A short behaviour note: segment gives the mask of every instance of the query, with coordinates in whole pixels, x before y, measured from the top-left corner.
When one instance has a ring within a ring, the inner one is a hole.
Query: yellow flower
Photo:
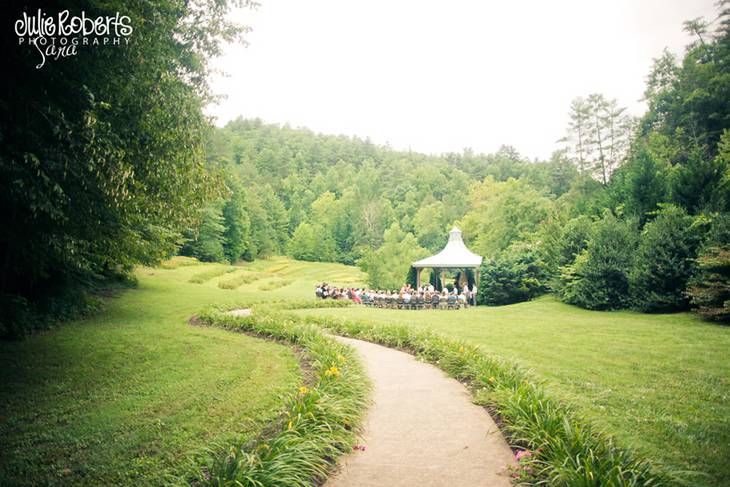
[[[325,371],[325,376],[334,376],[336,377],[340,375],[340,373],[339,369],[335,366],[334,365]]]
[[[299,389],[299,393],[303,395],[308,393],[309,388],[305,386],[301,386]]]
[[[464,353],[464,347],[462,346],[460,346],[459,351],[460,353]]]
[[[338,357],[337,357],[339,362],[342,363],[346,362],[346,357],[345,357],[342,355],[338,355]]]
[[[294,422],[290,421],[288,423],[288,429],[290,432],[293,428],[293,423]]]
[[[490,384],[495,382],[495,377],[491,376],[488,379],[488,381]]]

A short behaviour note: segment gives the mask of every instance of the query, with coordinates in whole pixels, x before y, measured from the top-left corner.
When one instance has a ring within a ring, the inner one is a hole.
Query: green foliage
[[[429,283],[433,286],[436,291],[440,292],[443,290],[441,281],[440,276],[440,269],[434,267],[431,271],[429,278]]]
[[[629,274],[633,265],[633,256],[637,245],[638,235],[634,224],[629,221],[622,221],[607,212],[602,219],[593,224],[590,240],[585,250],[577,256],[574,263],[565,267],[561,276],[561,296],[566,302],[588,308],[601,310],[618,309],[630,305]]]
[[[399,289],[404,284],[403,280],[411,263],[428,255],[428,251],[420,247],[413,234],[404,232],[395,222],[385,233],[383,245],[377,250],[369,252],[361,261],[362,267],[368,274],[368,283],[371,287],[379,289]]]
[[[269,434],[213,453],[207,467],[199,474],[198,482],[209,485],[244,485],[257,486],[270,485],[307,486],[324,481],[340,455],[351,450],[356,440],[355,432],[359,426],[368,391],[368,381],[354,349],[325,336],[316,328],[276,314],[266,313],[263,307],[255,309],[250,317],[235,317],[213,310],[202,313],[199,318],[209,324],[235,331],[251,332],[262,336],[285,341],[304,350],[312,373],[307,384],[288,396],[284,410]]]
[[[225,260],[224,241],[225,243],[224,234],[227,230],[223,223],[225,222],[220,208],[214,206],[210,206],[201,211],[201,221],[200,225],[197,229],[197,234],[190,240],[186,244],[180,251],[184,255],[194,257],[203,262],[217,262]]]
[[[635,153],[630,155],[626,163],[616,171],[612,179],[609,193],[613,206],[622,208],[625,214],[638,218],[642,224],[650,217],[650,214],[658,209],[660,204],[668,200],[669,192],[669,166],[667,162],[658,159],[649,149],[646,144],[642,144]]]
[[[726,215],[717,216],[714,220],[707,240],[704,244],[697,261],[697,271],[691,280],[688,291],[692,304],[696,306],[699,314],[709,319],[716,321],[730,322],[730,216]]]
[[[564,222],[561,218],[552,217],[544,222],[539,235],[540,243],[539,251],[546,266],[547,273],[551,276],[556,276],[562,267],[572,264],[576,258],[587,246],[590,239],[592,220],[586,216],[579,216]],[[560,281],[554,278],[549,286],[555,290],[560,290]]]
[[[480,281],[478,289],[478,302],[490,305],[501,305],[514,303],[531,299],[545,292],[547,288],[546,284],[547,276],[544,262],[534,247],[527,245],[518,245],[512,247],[494,259],[486,259],[480,270]]]
[[[470,209],[463,219],[464,234],[473,239],[473,250],[481,255],[492,256],[505,249],[513,242],[524,238],[536,230],[540,222],[546,218],[551,205],[551,200],[542,195],[527,182],[522,180],[510,179],[501,183],[489,177],[480,184],[473,185],[470,195]]]
[[[244,258],[251,245],[251,222],[246,207],[245,193],[238,183],[230,183],[233,188],[231,188],[231,196],[229,200],[225,202],[222,213],[224,221],[224,225],[223,244],[225,256],[228,261],[234,263]]]
[[[16,48],[8,50],[4,66],[10,74],[2,84],[0,167],[0,226],[4,231],[0,248],[0,294],[21,296],[32,304],[48,295],[59,281],[72,282],[75,289],[91,278],[110,277],[117,268],[128,270],[135,264],[158,262],[176,249],[182,230],[193,222],[199,210],[219,192],[220,184],[203,166],[202,139],[207,123],[201,109],[210,96],[206,81],[209,58],[219,53],[220,41],[237,39],[244,30],[228,22],[229,1],[202,0],[197,6],[168,0],[156,4],[88,1],[59,3],[58,10],[84,11],[88,17],[113,16],[119,11],[130,17],[134,30],[129,45],[80,48],[77,55],[47,62],[41,70],[36,69],[38,54],[35,49]],[[7,19],[18,19],[25,7],[15,3],[4,11]]]
[[[639,243],[630,277],[632,300],[635,306],[644,311],[668,311],[687,308],[688,300],[684,293],[687,284],[694,271],[694,262],[704,232],[695,223],[695,219],[687,214],[683,209],[673,206],[666,206],[659,211],[656,218],[645,226]]]
[[[322,225],[312,225],[308,223],[301,223],[295,231],[289,243],[288,250],[289,255],[297,259],[307,261],[336,261],[336,249],[334,239],[324,229]]]
[[[416,288],[417,286],[417,277],[418,271],[419,270],[414,267],[409,267],[408,272],[404,281],[405,284],[409,284],[411,287]]]

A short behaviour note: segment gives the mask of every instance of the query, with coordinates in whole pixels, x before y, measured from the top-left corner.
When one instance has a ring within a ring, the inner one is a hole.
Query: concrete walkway
[[[409,486],[427,487],[432,486],[511,486],[508,466],[515,465],[514,456],[489,414],[483,408],[473,404],[465,387],[432,365],[419,362],[409,354],[359,340],[338,337],[337,339],[356,348],[361,355],[374,386],[373,405],[367,416],[361,444],[365,447],[365,451],[357,451],[342,458],[339,471],[326,482],[326,487]]]

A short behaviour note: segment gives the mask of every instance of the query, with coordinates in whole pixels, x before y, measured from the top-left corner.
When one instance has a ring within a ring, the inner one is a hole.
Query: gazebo
[[[455,227],[449,233],[449,238],[447,243],[443,250],[436,254],[421,260],[414,262],[411,266],[417,269],[417,286],[421,287],[421,273],[424,268],[431,268],[440,270],[443,283],[443,269],[475,269],[475,280],[478,285],[478,279],[479,275],[478,271],[483,259],[481,256],[475,254],[468,249],[465,244],[462,237],[462,233],[459,228]]]

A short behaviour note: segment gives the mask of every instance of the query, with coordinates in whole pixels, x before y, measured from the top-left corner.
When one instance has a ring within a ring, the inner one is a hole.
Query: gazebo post
[[[480,274],[479,269],[477,266],[474,271],[475,287],[476,285],[477,290],[477,294],[475,294],[474,299],[475,305],[477,302],[477,298],[479,287],[479,278]]]
[[[421,287],[421,275],[423,268],[418,268],[417,271],[417,289]]]

